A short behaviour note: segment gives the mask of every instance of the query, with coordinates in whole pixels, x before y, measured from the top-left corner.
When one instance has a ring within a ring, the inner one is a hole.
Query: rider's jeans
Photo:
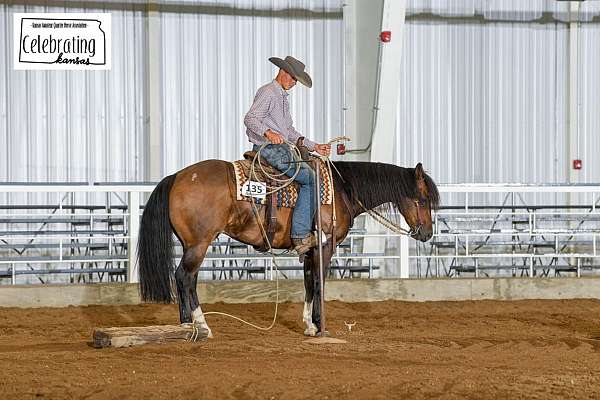
[[[291,161],[295,161],[288,144],[269,144],[262,149],[260,154],[261,158],[265,160],[271,165],[281,171],[285,171],[286,175],[292,177],[294,174],[298,165],[301,169],[294,180],[300,184],[297,203],[293,212],[291,234],[292,239],[300,238],[304,238],[310,235],[315,211],[315,172],[305,162],[297,164],[287,164]],[[253,150],[257,152],[260,146],[254,145]]]

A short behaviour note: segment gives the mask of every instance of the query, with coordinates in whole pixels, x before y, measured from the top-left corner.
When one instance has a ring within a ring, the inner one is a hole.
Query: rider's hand
[[[316,144],[314,147],[315,151],[321,155],[324,156],[330,156],[331,146],[330,144]]]
[[[284,139],[283,139],[282,135],[277,132],[273,131],[269,128],[265,133],[264,135],[271,143],[276,144],[280,144],[284,143]]]

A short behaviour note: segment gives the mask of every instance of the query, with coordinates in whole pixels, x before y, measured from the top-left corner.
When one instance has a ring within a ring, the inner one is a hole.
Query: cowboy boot
[[[313,234],[312,234],[304,238],[292,238],[292,242],[294,246],[294,250],[298,253],[300,262],[304,262],[304,257],[309,250],[317,245],[317,240]]]

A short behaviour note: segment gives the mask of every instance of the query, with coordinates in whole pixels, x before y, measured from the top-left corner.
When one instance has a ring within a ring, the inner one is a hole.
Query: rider
[[[308,88],[312,88],[312,81],[309,75],[304,71],[305,65],[294,57],[288,56],[284,59],[273,57],[268,59],[280,69],[273,81],[259,88],[254,98],[253,103],[244,119],[249,141],[254,144],[253,150],[257,151],[262,144],[271,143],[263,148],[261,152],[261,158],[277,169],[285,171],[288,176],[292,176],[296,170],[296,165],[300,165],[300,170],[295,179],[300,185],[296,206],[293,212],[291,234],[293,244],[299,255],[303,255],[316,245],[316,238],[311,233],[314,215],[315,181],[314,171],[305,163],[295,164],[288,164],[294,160],[290,149],[284,140],[294,143],[302,136],[294,127],[287,98],[288,92],[298,81]],[[322,155],[330,155],[330,144],[317,144],[305,138],[304,144],[309,150],[317,152]]]

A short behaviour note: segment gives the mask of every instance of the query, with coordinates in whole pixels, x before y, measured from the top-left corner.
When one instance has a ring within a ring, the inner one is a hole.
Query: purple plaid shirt
[[[252,105],[244,118],[244,123],[247,129],[246,132],[250,142],[257,145],[261,145],[270,142],[265,138],[264,133],[269,129],[279,133],[288,141],[295,143],[301,135],[293,126],[292,118],[289,111],[288,94],[280,85],[277,81],[273,81],[259,88],[256,94]],[[316,143],[305,138],[304,143],[312,152]]]

